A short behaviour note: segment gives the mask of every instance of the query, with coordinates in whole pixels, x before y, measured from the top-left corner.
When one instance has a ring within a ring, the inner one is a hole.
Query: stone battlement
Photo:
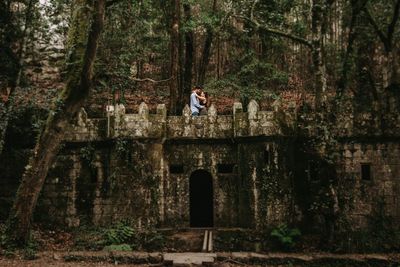
[[[158,104],[156,114],[150,114],[148,106],[143,102],[140,104],[138,113],[131,114],[125,113],[125,107],[121,104],[116,105],[113,110],[108,112],[108,118],[89,118],[83,108],[80,113],[77,122],[67,134],[66,141],[74,142],[91,141],[100,141],[108,138],[157,139],[193,139],[197,138],[210,139],[225,139],[248,136],[273,136],[280,135],[281,132],[276,122],[276,111],[261,111],[257,102],[253,100],[249,104],[246,112],[243,111],[243,107],[241,103],[235,103],[233,107],[233,115],[219,115],[212,104],[208,110],[208,114],[204,116],[192,117],[190,108],[186,105],[181,116],[167,116],[167,110],[164,104]]]
[[[258,137],[267,136],[272,137],[299,134],[310,137],[321,135],[321,126],[315,112],[298,114],[295,109],[282,109],[277,105],[273,105],[274,111],[261,111],[257,102],[252,100],[249,104],[245,113],[241,102],[234,103],[232,115],[219,115],[214,105],[209,108],[208,114],[204,116],[192,117],[190,109],[186,104],[181,116],[168,116],[165,104],[158,104],[156,114],[151,114],[147,105],[142,101],[138,113],[126,113],[125,107],[121,104],[111,106],[111,110],[107,114],[107,118],[89,118],[84,109],[80,112],[77,122],[67,131],[65,141],[70,142],[77,142],[98,141],[116,138],[173,140],[178,139],[230,139],[244,137]],[[398,138],[400,131],[400,115],[395,112],[391,112],[382,117],[377,116],[371,113],[362,113],[356,114],[343,112],[336,114],[336,121],[332,130],[335,137],[383,137]]]

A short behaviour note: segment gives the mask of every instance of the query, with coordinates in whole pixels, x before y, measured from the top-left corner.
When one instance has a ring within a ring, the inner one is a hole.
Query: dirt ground
[[[19,257],[13,258],[7,258],[0,256],[0,267],[90,267],[94,266],[98,267],[105,267],[118,266],[125,267],[129,266],[146,267],[152,265],[146,265],[120,264],[117,262],[113,263],[105,262],[90,262],[86,261],[78,262],[75,261],[71,262],[66,262],[61,258],[55,257],[54,254],[49,252],[39,255],[38,259],[32,260],[25,260]]]
[[[51,257],[42,257],[38,259],[34,260],[12,259],[6,259],[0,257],[0,267],[113,267],[117,266],[124,267],[148,267],[163,266],[158,264],[148,265],[144,265],[124,264],[103,262],[65,262],[61,259],[57,260]],[[243,264],[239,265],[232,263],[224,262],[213,265],[219,267],[230,267],[243,266]],[[252,267],[257,267],[256,265],[252,265]]]

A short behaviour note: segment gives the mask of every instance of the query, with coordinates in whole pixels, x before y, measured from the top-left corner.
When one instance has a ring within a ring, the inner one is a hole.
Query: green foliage
[[[159,232],[160,231],[152,230],[138,231],[132,227],[130,221],[122,221],[108,228],[99,228],[91,226],[84,226],[77,229],[75,234],[76,238],[74,246],[78,250],[93,250],[122,251],[142,250],[151,251],[160,251],[165,247],[166,241],[166,236]]]
[[[136,233],[134,229],[130,226],[123,222],[119,222],[113,227],[105,231],[105,238],[108,244],[117,245],[123,244],[128,242],[132,240],[135,236]]]
[[[38,258],[37,253],[37,252],[36,248],[26,247],[28,248],[25,248],[23,252],[23,256],[25,260],[33,260]]]
[[[124,160],[128,167],[132,167],[132,159],[131,150],[132,142],[128,140],[119,138],[121,139],[117,139],[115,143],[115,150],[118,157],[122,160]]]
[[[17,244],[15,241],[10,239],[6,232],[6,225],[4,224],[0,224],[0,256],[3,255],[7,257],[13,257],[16,255],[21,254],[23,259],[28,260],[33,260],[37,258],[38,243],[31,235],[27,243],[22,246],[20,245],[22,244]]]
[[[89,142],[86,146],[80,149],[80,156],[82,160],[90,166],[93,167],[93,163],[95,159],[95,149],[92,143]]]
[[[245,104],[250,99],[261,100],[269,88],[274,87],[282,87],[286,85],[288,81],[288,74],[277,69],[275,65],[270,63],[264,62],[256,58],[252,53],[248,53],[236,63],[238,67],[234,73],[227,75],[224,79],[212,80],[205,87],[212,92],[218,92],[221,90],[227,89],[227,91],[235,92],[235,95],[239,96]]]
[[[151,230],[141,234],[140,242],[142,245],[146,250],[155,251],[163,249],[165,245],[166,241],[166,239],[164,235],[157,231]]]
[[[103,250],[108,251],[132,251],[132,247],[131,246],[127,244],[122,244],[116,245],[112,244],[114,245],[110,245],[103,248]]]
[[[75,233],[74,235],[76,236],[74,244],[74,248],[77,250],[100,250],[105,247],[104,246],[108,245],[107,241],[105,237],[105,229],[91,226],[87,225],[81,225],[79,228],[75,229]]]
[[[299,229],[295,228],[289,228],[286,224],[282,224],[277,227],[277,228],[273,229],[270,235],[277,240],[284,249],[290,249],[294,247],[296,243],[296,241],[301,235],[301,233]]]

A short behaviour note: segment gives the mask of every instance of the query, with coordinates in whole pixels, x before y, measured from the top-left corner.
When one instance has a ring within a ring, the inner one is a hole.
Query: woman
[[[200,115],[207,115],[207,111],[210,106],[210,101],[209,96],[207,92],[202,91],[200,97],[199,95],[199,99],[201,103],[201,105],[204,105],[204,108],[200,111]]]

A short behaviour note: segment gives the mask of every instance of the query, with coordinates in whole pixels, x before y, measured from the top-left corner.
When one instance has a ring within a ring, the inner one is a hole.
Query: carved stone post
[[[158,104],[157,107],[157,114],[159,117],[159,121],[161,125],[159,125],[160,134],[160,138],[166,138],[167,134],[167,109],[165,104]]]
[[[123,104],[116,104],[115,107],[114,118],[114,122],[110,124],[112,125],[111,134],[112,137],[118,137],[120,133],[121,128],[123,128],[125,113],[125,108]]]
[[[211,138],[215,137],[217,135],[216,131],[217,115],[217,111],[214,105],[212,103],[208,110],[207,117],[208,115],[208,136]]]
[[[243,108],[242,103],[238,102],[235,102],[233,106],[233,129],[234,137],[244,135],[243,130],[245,128],[247,128],[245,118],[243,111]]]
[[[248,105],[248,111],[249,129],[249,134],[250,136],[254,136],[259,134],[259,126],[258,115],[259,107],[258,103],[254,100],[251,100],[249,104]]]

